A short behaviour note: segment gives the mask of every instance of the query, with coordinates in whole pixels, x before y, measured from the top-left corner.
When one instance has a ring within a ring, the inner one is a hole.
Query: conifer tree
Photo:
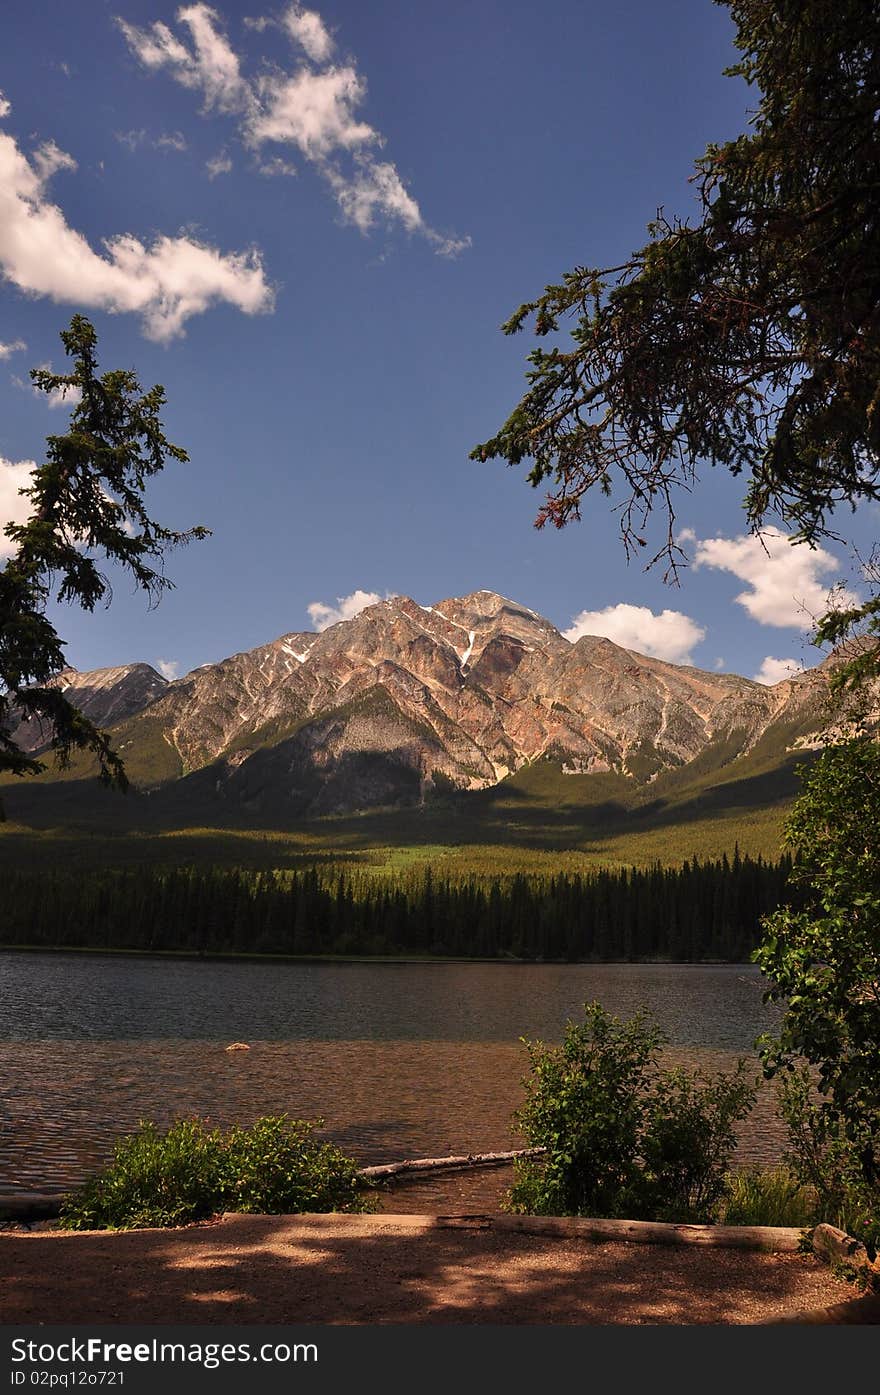
[[[516,311],[502,328],[511,335],[529,323],[550,345],[529,354],[528,389],[495,436],[474,448],[471,458],[531,464],[529,482],[552,487],[536,522],[565,526],[597,491],[621,499],[621,533],[629,554],[649,545],[643,534],[650,516],[659,509],[667,524],[656,559],[674,569],[682,559],[673,528],[677,495],[693,486],[707,463],[743,476],[748,523],[756,530],[774,513],[796,538],[808,543],[831,533],[834,507],[880,498],[880,128],[880,5],[871,0],[716,0],[730,8],[741,58],[727,73],[744,79],[760,96],[748,133],[706,149],[693,174],[700,217],[694,222],[659,212],[644,246],[612,268],[579,265]],[[861,625],[880,637],[880,598],[830,621],[820,636],[835,642]]]
[[[71,704],[53,680],[65,666],[64,643],[45,610],[50,598],[78,604],[88,611],[112,598],[111,582],[100,566],[114,563],[155,603],[172,583],[164,573],[162,560],[167,549],[208,534],[200,525],[179,533],[151,519],[144,498],[148,480],[160,472],[169,459],[185,464],[187,452],[167,439],[159,415],[166,398],[159,384],[144,393],[134,372],[122,369],[98,374],[96,331],[86,318],[77,314],[60,337],[73,368],[65,375],[38,368],[30,376],[40,392],[71,394],[75,401],[66,433],[48,436],[45,457],[25,491],[32,509],[24,523],[7,523],[4,532],[16,548],[0,574],[0,773],[37,774],[44,763],[19,747],[10,732],[20,719],[39,719],[58,762],[67,764],[75,750],[90,750],[97,759],[102,782],[124,789],[127,783],[123,763],[106,735]]]

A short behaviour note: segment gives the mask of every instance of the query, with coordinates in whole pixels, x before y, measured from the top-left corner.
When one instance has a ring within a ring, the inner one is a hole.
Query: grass
[[[581,840],[579,847],[531,847],[518,842],[470,841],[411,841],[412,827],[401,832],[401,843],[374,843],[367,828],[358,837],[329,825],[305,830],[263,829],[256,830],[197,827],[160,831],[132,829],[113,832],[93,827],[61,826],[37,827],[9,822],[0,826],[0,866],[69,868],[190,865],[239,867],[254,869],[295,869],[321,863],[337,865],[354,864],[383,873],[430,865],[435,871],[490,876],[521,872],[539,875],[660,864],[674,867],[693,856],[706,860],[731,853],[738,842],[741,853],[773,859],[779,855],[783,812],[776,810],[757,811],[747,820],[730,817],[667,828],[632,831]],[[380,834],[387,839],[392,831],[383,826]]]
[[[725,1178],[725,1188],[718,1215],[719,1223],[727,1225],[749,1225],[804,1228],[816,1222],[817,1197],[813,1190],[800,1184],[785,1167],[764,1170],[753,1168],[728,1173]]]

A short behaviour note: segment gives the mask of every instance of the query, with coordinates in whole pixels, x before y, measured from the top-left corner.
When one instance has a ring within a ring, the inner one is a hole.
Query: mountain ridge
[[[537,612],[493,591],[481,590],[423,607],[406,595],[385,599],[321,631],[294,631],[169,681],[143,663],[81,673],[68,669],[55,680],[94,721],[109,728],[135,784],[145,790],[175,790],[175,798],[259,810],[271,807],[294,819],[421,803],[447,793],[486,790],[538,760],[554,760],[565,774],[616,773],[641,786],[715,752],[712,758],[728,765],[777,734],[781,754],[820,737],[829,662],[768,687],[738,675],[715,673],[646,656],[594,635],[571,641]],[[30,724],[13,733],[20,744],[37,751],[41,734]]]

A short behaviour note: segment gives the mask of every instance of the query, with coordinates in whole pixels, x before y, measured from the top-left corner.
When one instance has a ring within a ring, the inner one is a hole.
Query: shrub
[[[795,858],[790,881],[800,894],[801,910],[784,906],[763,921],[763,941],[753,957],[771,982],[765,997],[785,1005],[777,1034],[759,1040],[766,1075],[783,1078],[782,1105],[792,1135],[794,1164],[816,1186],[823,1204],[852,1212],[858,1225],[880,1239],[880,882],[880,748],[874,734],[863,734],[827,747],[803,777],[803,789],[787,821],[785,839]]]
[[[522,1212],[697,1221],[709,1219],[723,1188],[723,1180],[735,1142],[735,1125],[753,1105],[754,1088],[741,1061],[733,1074],[712,1076],[660,1068],[658,1057],[666,1037],[640,1011],[629,1022],[616,1019],[595,1002],[585,1005],[585,1022],[568,1024],[561,1046],[526,1041],[532,1075],[525,1080],[526,1102],[514,1118],[531,1146],[545,1148],[543,1158],[516,1161],[513,1184],[506,1198],[507,1209]]]
[[[827,1108],[827,1103],[817,1094],[813,1073],[802,1063],[782,1078],[779,1089],[779,1108],[787,1127],[789,1141],[786,1162],[800,1182],[814,1190],[817,1198],[816,1219],[833,1224],[864,1243],[872,1259],[880,1252],[880,1184],[866,1175],[865,1155],[877,1151],[877,1136],[867,1123],[861,1132],[855,1130]]]
[[[71,1229],[138,1228],[149,1226],[175,1226],[211,1215],[221,1188],[221,1153],[218,1133],[209,1131],[197,1120],[180,1120],[163,1136],[153,1123],[143,1123],[137,1133],[122,1138],[115,1144],[113,1160],[105,1171],[86,1181],[78,1191],[65,1199],[60,1216],[61,1227]]]
[[[724,1180],[736,1142],[735,1127],[753,1106],[755,1092],[742,1061],[733,1073],[707,1076],[678,1069],[658,1073],[647,1101],[645,1124],[640,1146],[643,1163],[641,1211],[663,1221],[711,1220],[724,1190]]]
[[[284,1115],[260,1118],[251,1128],[235,1127],[225,1134],[199,1120],[178,1120],[164,1134],[152,1123],[142,1123],[137,1133],[119,1139],[109,1166],[64,1200],[59,1224],[66,1229],[129,1229],[153,1226],[176,1226],[207,1218],[226,1210],[269,1213],[368,1209],[369,1203],[357,1174],[357,1164],[329,1143],[316,1139],[312,1133],[323,1121],[298,1121]]]
[[[225,1139],[225,1209],[268,1214],[306,1211],[321,1212],[336,1210],[353,1211],[366,1209],[367,1201],[356,1163],[331,1144],[314,1138],[311,1132],[324,1121],[312,1123],[281,1117],[262,1117],[250,1128],[234,1128]]]

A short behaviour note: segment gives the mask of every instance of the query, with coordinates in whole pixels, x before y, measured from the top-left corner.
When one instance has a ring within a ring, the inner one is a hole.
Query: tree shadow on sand
[[[286,1324],[675,1324],[735,1324],[776,1321],[854,1297],[854,1292],[811,1257],[702,1247],[594,1243],[585,1240],[509,1233],[493,1229],[490,1217],[470,1217],[442,1227],[434,1217],[329,1217],[236,1217],[180,1230],[66,1235],[0,1236],[0,1268],[5,1273],[0,1318],[4,1323],[40,1322]]]

